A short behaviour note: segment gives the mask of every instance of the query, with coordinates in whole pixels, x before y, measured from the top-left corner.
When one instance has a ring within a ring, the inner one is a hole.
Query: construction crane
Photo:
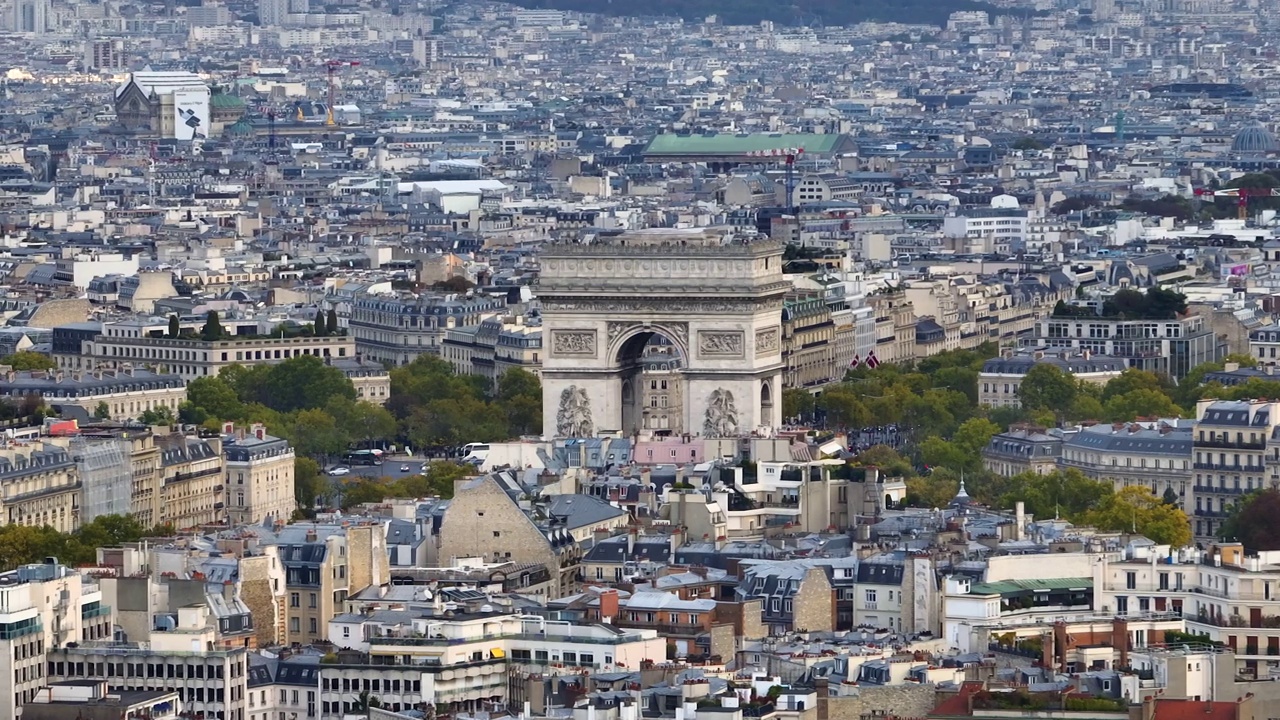
[[[1208,196],[1215,198],[1222,197],[1232,197],[1237,198],[1238,218],[1242,220],[1248,220],[1248,205],[1250,200],[1258,198],[1280,197],[1280,188],[1233,188],[1217,190],[1199,188],[1194,190],[1194,194],[1199,197]]]
[[[327,80],[328,102],[326,122],[327,127],[336,125],[334,112],[335,98],[335,92],[334,79],[337,68],[358,66],[362,63],[354,61],[330,60],[325,63],[327,74]]]
[[[782,158],[785,164],[786,173],[785,178],[785,188],[787,200],[787,207],[794,213],[796,209],[794,195],[796,182],[795,171],[795,164],[798,157],[804,153],[804,148],[793,147],[795,148],[782,148],[749,152],[747,156],[756,157],[765,157]]]

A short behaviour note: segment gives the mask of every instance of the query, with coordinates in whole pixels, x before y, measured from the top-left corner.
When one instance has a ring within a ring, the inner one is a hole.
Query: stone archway
[[[781,340],[781,303],[788,286],[781,274],[782,243],[766,239],[737,237],[728,229],[660,230],[633,232],[585,243],[554,243],[543,247],[537,296],[542,300],[543,339],[544,428],[553,435],[645,431],[634,404],[642,389],[637,384],[639,353],[655,335],[666,339],[682,358],[680,405],[665,415],[678,417],[684,433],[733,436],[780,424],[780,403],[775,402],[782,375]]]

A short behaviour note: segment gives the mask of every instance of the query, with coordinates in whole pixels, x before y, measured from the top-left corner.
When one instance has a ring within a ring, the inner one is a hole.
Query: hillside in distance
[[[621,0],[507,0],[520,7],[534,9],[552,9],[617,16],[635,15],[680,17],[688,21],[699,22],[711,15],[716,15],[720,23],[730,25],[752,25],[768,19],[780,25],[815,24],[830,26],[852,25],[863,21],[929,24],[944,27],[950,13],[962,11],[987,11],[997,15],[999,8],[977,0],[803,0],[799,4],[774,0],[650,0],[639,5]]]

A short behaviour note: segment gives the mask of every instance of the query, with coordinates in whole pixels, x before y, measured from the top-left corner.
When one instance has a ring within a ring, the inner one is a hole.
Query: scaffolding
[[[129,515],[132,510],[132,474],[129,448],[125,440],[117,439],[89,439],[82,437],[74,437],[71,442],[71,453],[75,460],[82,489],[83,500],[80,521],[83,525],[102,515]]]

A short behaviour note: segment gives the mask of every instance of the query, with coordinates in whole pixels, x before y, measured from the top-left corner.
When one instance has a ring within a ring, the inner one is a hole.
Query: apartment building
[[[875,340],[874,351],[877,359],[881,362],[903,362],[915,359],[916,319],[914,308],[911,302],[901,290],[888,290],[873,293],[866,299],[872,308],[875,319]]]
[[[372,523],[354,525],[338,525],[277,526],[276,537],[269,541],[283,569],[284,625],[284,644],[320,642],[324,640],[329,620],[343,612],[348,596],[372,585],[379,586],[390,582],[390,569],[385,526]]]
[[[1175,493],[1183,509],[1189,512],[1194,503],[1192,468],[1193,460],[1193,429],[1188,421],[1164,420],[1153,422],[1121,423],[1083,427],[1077,432],[1066,434],[1058,463],[1061,468],[1078,470],[1091,479],[1111,483],[1116,491],[1131,486],[1147,487],[1159,498],[1170,492]]]
[[[226,649],[217,647],[214,630],[208,625],[207,606],[180,608],[177,626],[167,631],[151,633],[147,643],[132,642],[92,641],[50,649],[45,660],[49,682],[105,680],[113,693],[168,691],[177,693],[185,710],[194,716],[224,720],[245,720],[247,703],[247,650],[243,648]]]
[[[502,312],[505,308],[505,300],[479,295],[425,295],[408,299],[367,295],[354,298],[348,327],[361,354],[377,362],[386,362],[396,365],[406,364],[422,354],[440,354],[448,329],[478,325],[485,316]]]
[[[1206,550],[1190,548],[1168,553],[1139,553],[1099,563],[1095,575],[1095,589],[1100,607],[1120,613],[1169,612],[1185,618],[1187,632],[1204,635],[1207,641],[1223,643],[1235,653],[1237,677],[1265,679],[1280,670],[1280,570],[1280,553],[1270,550],[1247,556],[1239,543],[1210,544]]]
[[[654,630],[625,629],[597,623],[573,623],[498,612],[455,612],[452,617],[425,616],[409,611],[388,610],[373,614],[347,614],[332,619],[327,636],[336,646],[359,653],[360,664],[321,665],[321,695],[320,720],[337,720],[352,708],[363,692],[378,696],[388,708],[412,709],[425,702],[443,706],[451,713],[469,712],[507,699],[508,668],[519,665],[551,671],[552,667],[604,670],[640,668],[642,662],[666,657],[666,641]]]
[[[1024,248],[1028,234],[1029,211],[1025,209],[992,207],[967,209],[955,215],[943,218],[943,236],[957,239],[961,244],[956,250],[961,253],[996,254],[1007,255]]]
[[[1225,346],[1206,325],[1203,316],[1189,316],[1175,319],[1137,320],[1102,317],[1055,316],[1039,319],[1036,324],[1036,341],[1038,345],[1051,348],[1069,348],[1079,352],[1088,351],[1093,355],[1110,356],[1124,361],[1128,366],[1180,379],[1197,365],[1218,360],[1225,355]]]
[[[138,322],[103,323],[100,334],[79,341],[79,352],[72,352],[76,343],[70,338],[60,350],[55,347],[54,358],[60,368],[85,370],[122,368],[126,366],[151,368],[156,371],[179,376],[188,382],[196,378],[216,376],[226,367],[233,364],[246,365],[280,361],[305,355],[327,358],[355,358],[356,340],[346,335],[319,337],[283,337],[257,335],[257,325],[224,326],[249,333],[212,341],[195,338],[167,338],[167,326]]]
[[[1025,351],[1003,350],[1000,356],[985,361],[978,377],[979,404],[989,407],[1020,407],[1019,387],[1024,376],[1038,364],[1050,364],[1082,381],[1101,386],[1122,373],[1128,366],[1123,359],[1094,354],[1089,351],[1077,352],[1063,348],[1039,348]]]
[[[177,375],[156,373],[126,364],[117,370],[67,371],[56,370],[42,371],[15,371],[0,365],[0,396],[18,400],[32,394],[42,396],[47,404],[54,407],[74,406],[82,409],[87,416],[94,416],[103,405],[106,409],[110,420],[127,420],[137,418],[144,412],[167,408],[176,416],[178,407],[186,398],[185,380]]]
[[[983,466],[986,470],[1005,477],[1011,477],[1027,472],[1046,474],[1058,469],[1064,443],[1062,431],[1027,425],[1011,427],[1008,431],[996,434],[982,451]]]
[[[33,700],[39,690],[51,681],[45,663],[45,652],[67,644],[111,638],[112,612],[110,607],[102,604],[102,593],[97,583],[58,563],[55,557],[42,564],[25,565],[0,575],[0,652],[5,660],[0,666],[0,717],[19,718],[19,707]]]
[[[79,527],[82,487],[75,459],[66,448],[36,440],[32,441],[12,441],[0,446],[0,485],[3,489],[3,498],[0,502],[3,524],[18,524],[34,526],[49,526],[62,532],[71,532]]]
[[[510,369],[519,368],[535,374],[540,372],[542,351],[542,331],[540,325],[528,325],[522,315],[512,318],[490,317],[475,325],[459,326],[447,330],[440,351],[441,356],[450,362],[458,374],[479,375],[487,378],[495,389],[499,378]]]
[[[160,450],[150,429],[123,426],[115,427],[96,425],[81,431],[81,436],[87,440],[110,440],[124,442],[128,449],[128,462],[131,469],[130,503],[132,516],[145,526],[150,527],[163,522],[165,500],[162,488]]]
[[[269,518],[289,521],[297,507],[294,489],[294,450],[286,440],[267,434],[265,426],[256,423],[246,431],[229,426],[222,442],[222,448],[226,477],[225,517],[231,525],[243,525],[260,523]]]
[[[542,563],[555,580],[553,598],[576,592],[580,579],[582,549],[563,521],[544,504],[522,507],[513,496],[520,490],[501,481],[500,477],[491,474],[472,479],[459,485],[442,518],[439,556],[443,558],[482,557],[497,562]]]
[[[808,388],[819,387],[841,379],[852,357],[843,358],[836,355],[835,323],[832,318],[831,309],[821,292],[790,293],[784,300],[782,315],[783,341],[783,388]]]
[[[1195,477],[1192,500],[1187,503],[1192,518],[1193,534],[1197,541],[1214,542],[1217,532],[1237,501],[1251,491],[1265,487],[1269,476],[1275,476],[1277,470],[1267,468],[1268,455],[1275,455],[1276,449],[1269,450],[1269,441],[1280,422],[1280,401],[1221,401],[1209,399],[1198,402],[1194,446],[1194,467]],[[1280,448],[1280,441],[1276,441],[1273,448]]]
[[[390,396],[390,375],[383,364],[358,355],[353,358],[329,358],[328,364],[341,370],[354,386],[357,400],[369,402],[379,405],[385,405]]]
[[[162,501],[158,522],[180,529],[209,525],[219,522],[225,517],[226,498],[225,487],[226,477],[221,438],[201,438],[175,433],[154,439],[160,452]]]

